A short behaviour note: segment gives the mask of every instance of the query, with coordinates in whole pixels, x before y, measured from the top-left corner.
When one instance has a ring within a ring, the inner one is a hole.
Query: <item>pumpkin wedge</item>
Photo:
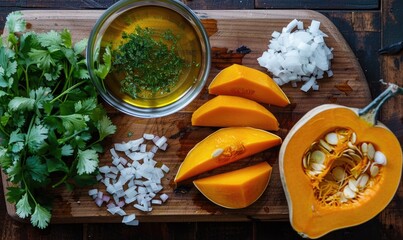
[[[280,149],[279,158],[280,175],[288,203],[291,226],[304,237],[313,238],[318,238],[331,231],[360,224],[369,220],[374,217],[386,207],[393,197],[399,185],[402,172],[402,149],[396,136],[385,126],[376,120],[377,113],[383,103],[389,98],[398,94],[403,94],[403,89],[391,83],[387,90],[372,102],[364,109],[351,108],[334,104],[325,104],[312,109],[295,124],[286,137]]]
[[[191,121],[193,126],[205,126],[228,127],[233,127],[246,126],[268,130],[279,130],[279,123],[275,116],[267,109],[255,101],[240,97],[233,96],[219,95],[200,106],[192,115]]]
[[[198,143],[190,150],[180,166],[178,171],[174,180],[177,183],[216,168],[244,158],[280,144],[282,140],[279,136],[263,130],[249,127],[230,127],[226,128],[222,128],[214,132]]]
[[[250,99],[262,103],[270,104],[283,107],[288,105],[290,102],[287,96],[277,84],[273,80],[270,76],[256,69],[241,65],[234,64],[220,71],[210,84],[208,88],[210,94],[238,96]]]
[[[214,203],[225,208],[234,209],[244,208],[254,203],[264,192],[269,182],[272,170],[272,167],[266,162],[262,162],[251,166],[233,171],[215,175],[209,177],[198,179],[193,182],[197,189],[208,199]]]

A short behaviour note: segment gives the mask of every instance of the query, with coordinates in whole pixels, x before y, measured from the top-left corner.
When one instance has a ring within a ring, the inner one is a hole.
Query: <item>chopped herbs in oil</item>
[[[170,92],[171,88],[177,83],[182,69],[185,65],[185,60],[177,54],[177,46],[179,37],[174,35],[169,29],[159,34],[151,28],[142,28],[138,25],[133,33],[129,33],[123,32],[122,37],[122,43],[113,53],[113,66],[112,71],[123,73],[124,75],[121,81],[121,91],[133,98],[137,98],[147,94],[154,95],[158,93],[165,93]]]

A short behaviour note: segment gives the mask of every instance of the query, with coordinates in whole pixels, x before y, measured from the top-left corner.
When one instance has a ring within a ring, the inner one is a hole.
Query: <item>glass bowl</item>
[[[147,1],[134,0],[123,0],[114,4],[103,13],[97,21],[89,35],[87,50],[87,64],[90,77],[104,101],[123,113],[137,117],[148,118],[167,116],[180,110],[186,106],[198,95],[205,85],[210,70],[211,60],[211,52],[208,36],[200,20],[193,11],[181,2],[173,0]],[[138,47],[141,41],[137,37],[129,38],[130,33],[143,37],[148,34],[154,42],[159,42],[166,46],[177,58],[169,59],[172,54],[160,53],[168,57],[146,58],[149,50],[142,50]],[[132,38],[132,44],[138,49],[135,56],[142,56],[134,59],[118,62],[117,59],[129,56],[129,52],[124,52],[121,47],[130,41]],[[170,64],[180,60],[175,77],[170,78],[164,76],[172,76],[155,69],[173,69]],[[151,85],[147,83],[155,76],[162,76]],[[142,62],[137,70],[130,65],[135,62]],[[108,51],[110,54],[111,64],[108,65]],[[137,74],[143,71],[143,75]],[[157,84],[165,84],[164,87]],[[148,61],[143,59],[154,59]]]

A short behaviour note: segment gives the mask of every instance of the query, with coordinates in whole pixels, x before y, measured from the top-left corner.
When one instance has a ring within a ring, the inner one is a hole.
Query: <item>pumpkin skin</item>
[[[229,127],[227,128],[222,128],[214,132],[198,143],[190,150],[179,168],[174,180],[177,183],[205,172],[250,156],[254,154],[275,146],[281,144],[282,140],[279,136],[263,130],[249,127]],[[222,150],[221,153],[216,150]]]
[[[193,182],[197,189],[207,198],[214,203],[222,207],[232,209],[238,209],[247,207],[254,203],[264,192],[269,183],[272,170],[272,167],[266,162],[262,162],[257,164],[236,170],[233,171],[215,175],[209,177],[198,179]]]
[[[360,224],[369,220],[375,216],[385,208],[394,196],[400,181],[402,169],[402,150],[398,140],[392,132],[379,122],[376,126],[371,124],[358,116],[359,110],[333,104],[326,104],[315,108],[310,111],[296,123],[284,140],[279,153],[279,163],[281,179],[288,203],[291,226],[304,237],[317,238],[331,231]],[[320,138],[326,133],[340,127],[352,129],[357,134],[357,142],[371,142],[387,156],[387,164],[380,169],[378,182],[364,191],[364,195],[355,202],[335,207],[321,205],[314,195],[310,180],[303,170],[302,159],[310,144]]]
[[[286,95],[270,76],[256,69],[241,65],[234,64],[220,71],[210,84],[208,88],[210,94],[221,95],[227,95],[243,97],[262,103],[270,104],[282,107],[286,106],[291,103]]]
[[[221,95],[208,101],[199,107],[192,115],[191,121],[193,126],[204,126],[227,127],[235,127],[246,126],[268,130],[279,130],[279,123],[275,116],[268,110],[257,102],[242,97]]]

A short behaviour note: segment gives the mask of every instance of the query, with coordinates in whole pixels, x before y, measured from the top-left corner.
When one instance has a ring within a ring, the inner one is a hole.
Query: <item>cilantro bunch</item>
[[[98,170],[98,154],[102,151],[101,142],[104,138],[116,131],[116,127],[111,122],[102,106],[97,101],[97,93],[89,78],[85,59],[82,54],[86,47],[86,40],[73,44],[70,32],[66,30],[59,32],[51,31],[43,33],[26,32],[26,23],[20,11],[9,14],[5,27],[8,34],[0,44],[0,164],[13,186],[8,188],[7,201],[16,204],[16,212],[20,218],[30,217],[31,222],[35,227],[44,228],[50,223],[52,198],[49,194],[49,189],[64,185],[70,190],[77,186],[82,186],[95,183],[95,176]]]

